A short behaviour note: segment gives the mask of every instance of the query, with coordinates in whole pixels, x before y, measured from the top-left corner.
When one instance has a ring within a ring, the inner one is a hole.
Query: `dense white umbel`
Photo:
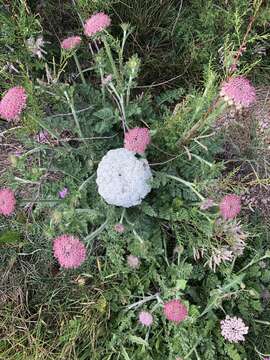
[[[98,166],[97,173],[97,178],[98,192],[108,204],[125,207],[127,208],[138,205],[142,202],[142,200],[151,190],[150,181],[152,177],[151,171],[147,160],[136,158],[135,154],[123,148],[118,148],[120,149],[111,150],[104,156]]]

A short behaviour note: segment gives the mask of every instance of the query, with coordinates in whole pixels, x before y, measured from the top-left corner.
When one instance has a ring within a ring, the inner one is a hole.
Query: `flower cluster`
[[[26,92],[24,88],[20,86],[16,86],[8,90],[0,102],[0,117],[8,121],[16,121],[18,120],[21,113],[26,106],[27,95]]]
[[[38,36],[36,40],[34,37],[30,37],[26,42],[26,45],[28,49],[31,54],[31,56],[35,56],[39,58],[37,59],[44,59],[44,56],[42,56],[47,54],[47,53],[44,49],[45,44],[49,42],[44,41],[43,37],[42,36]]]
[[[0,214],[1,214],[5,216],[9,216],[13,213],[15,209],[16,201],[14,193],[10,188],[2,188],[4,189],[0,189]]]
[[[186,319],[188,314],[188,312],[186,306],[177,299],[175,299],[165,303],[163,309],[165,317],[170,321],[177,323],[179,323]]]
[[[142,325],[147,326],[147,327],[152,325],[153,321],[153,317],[151,313],[146,311],[141,311],[139,314],[139,321]]]
[[[72,36],[65,39],[61,42],[61,48],[65,50],[72,50],[78,46],[80,45],[81,41],[82,40],[80,36]]]
[[[130,268],[137,269],[139,268],[141,263],[139,258],[136,256],[131,254],[127,256],[127,263]]]
[[[125,207],[128,208],[140,204],[145,196],[150,192],[151,188],[149,182],[152,177],[150,168],[148,162],[144,159],[137,159],[133,153],[123,148],[118,148],[120,149],[111,150],[104,156],[98,166],[97,173],[97,178],[98,192],[108,204]]]
[[[237,343],[240,341],[244,341],[245,339],[244,334],[245,336],[248,332],[248,326],[246,326],[242,319],[235,316],[231,317],[227,315],[225,319],[221,321],[221,333],[224,338],[230,342]]]
[[[173,299],[163,304],[163,313],[167,320],[168,320],[176,324],[180,323],[186,319],[188,315],[188,311],[185,305],[178,299]],[[153,316],[150,312],[146,311],[141,311],[139,314],[139,323],[145,326],[149,327],[153,322]]]
[[[228,194],[230,195],[226,195],[222,200],[220,204],[220,211],[223,218],[225,220],[233,219],[234,218],[238,215],[241,210],[241,198],[238,196],[234,194]]]
[[[145,152],[146,149],[150,142],[150,133],[148,129],[146,128],[141,128],[137,127],[130,130],[126,133],[125,132],[124,144],[124,148],[130,151],[141,154]]]
[[[227,81],[222,84],[220,94],[224,99],[226,101],[231,105],[235,105],[239,109],[243,107],[247,107],[254,103],[256,99],[256,93],[255,89],[251,84],[247,78],[241,76],[231,78]]]
[[[98,13],[97,13],[90,17],[86,22],[84,26],[84,32],[86,36],[92,36],[100,32],[110,26],[111,22],[111,20],[109,16],[102,12]]]
[[[62,235],[54,239],[53,244],[54,257],[58,260],[61,267],[69,269],[70,268],[76,268],[80,266],[84,262],[86,258],[86,249],[84,244],[77,238],[73,236],[69,235]]]
[[[125,226],[121,223],[119,223],[115,225],[114,228],[115,231],[120,234],[124,233],[125,229]]]

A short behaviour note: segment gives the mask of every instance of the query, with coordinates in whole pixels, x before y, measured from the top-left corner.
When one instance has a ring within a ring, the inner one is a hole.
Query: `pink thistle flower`
[[[137,256],[131,255],[130,254],[127,258],[127,262],[128,266],[134,269],[138,269],[140,266],[140,260]]]
[[[36,141],[42,144],[49,143],[49,138],[50,138],[49,134],[45,129],[43,132],[43,130],[39,132],[35,137]]]
[[[176,323],[179,323],[186,319],[188,315],[188,311],[185,305],[180,302],[180,300],[176,299],[165,303],[163,309],[165,317],[170,321],[172,321]]]
[[[151,326],[151,325],[153,322],[153,317],[151,313],[146,311],[141,311],[139,314],[139,321],[142,325],[147,326]]]
[[[97,13],[90,17],[86,22],[84,26],[84,32],[86,36],[92,36],[110,26],[111,22],[111,20],[109,16],[102,12],[98,13]]]
[[[14,212],[16,201],[13,190],[9,188],[4,188],[0,190],[0,214],[4,215],[5,216],[9,216]]]
[[[125,228],[123,224],[119,223],[114,226],[114,230],[118,233],[122,234],[125,230]]]
[[[0,102],[0,117],[8,121],[17,120],[18,120],[20,115],[22,111],[26,106],[27,95],[25,90],[23,87],[17,86],[8,90],[5,94]]]
[[[248,79],[242,76],[230,78],[227,82],[223,82],[221,87],[220,96],[224,97],[224,100],[227,101],[231,105],[235,104],[237,108],[247,107],[254,103],[256,99],[256,93],[255,89]]]
[[[124,148],[130,151],[132,151],[140,154],[144,153],[146,149],[150,142],[150,134],[149,129],[136,127],[125,133],[124,144]]]
[[[66,268],[76,268],[80,266],[84,262],[86,258],[86,248],[84,244],[77,238],[73,236],[69,235],[62,235],[54,239],[53,245],[54,257],[58,260],[61,267]]]
[[[248,332],[249,327],[245,325],[245,324],[241,318],[233,317],[231,317],[227,315],[225,319],[221,321],[221,333],[224,338],[230,342],[238,343],[240,341],[245,341],[244,334],[245,336]]]
[[[69,191],[68,192],[68,188],[64,187],[61,191],[58,192],[59,197],[62,199],[63,199],[67,196]]]
[[[219,206],[221,214],[224,220],[227,220],[235,218],[239,213],[241,210],[241,198],[238,196],[234,194],[230,194],[225,196],[224,196],[222,200],[221,201],[220,206]]]
[[[61,42],[61,48],[65,50],[71,50],[75,48],[80,45],[81,41],[82,40],[80,36],[72,36],[65,39]]]

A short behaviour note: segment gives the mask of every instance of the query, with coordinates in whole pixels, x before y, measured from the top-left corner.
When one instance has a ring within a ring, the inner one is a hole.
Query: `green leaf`
[[[226,347],[226,351],[228,355],[231,358],[229,359],[236,360],[241,360],[241,358],[239,354],[233,345],[227,345]]]
[[[131,360],[124,347],[122,345],[122,354],[125,360]]]
[[[112,109],[110,108],[104,108],[94,113],[95,114],[92,114],[100,119],[104,120],[108,120],[112,119],[114,115]]]
[[[15,244],[13,243],[17,244],[19,243],[21,238],[20,233],[15,231],[8,230],[3,233],[1,233],[0,238],[0,245],[4,245]]]
[[[183,279],[180,279],[176,281],[176,285],[177,289],[184,290],[185,290],[187,282],[187,281]]]
[[[129,337],[128,337],[131,342],[134,343],[148,347],[149,347],[149,346],[148,342],[143,339],[140,337],[135,336],[133,335],[129,335]]]

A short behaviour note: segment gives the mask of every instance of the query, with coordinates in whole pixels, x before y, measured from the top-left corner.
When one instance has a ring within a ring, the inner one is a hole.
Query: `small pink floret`
[[[61,42],[61,48],[65,50],[71,50],[80,45],[81,41],[81,37],[79,36],[72,36],[65,39]]]
[[[124,148],[130,151],[132,151],[140,154],[144,153],[151,140],[150,135],[149,129],[136,127],[130,130],[125,134],[124,143]]]
[[[254,103],[256,99],[256,91],[254,87],[249,80],[242,76],[237,76],[239,77],[234,77],[223,83],[221,87],[220,96],[224,97],[225,100],[232,104],[235,104],[239,108],[243,107],[247,107]]]
[[[221,333],[224,338],[230,342],[234,343],[238,343],[240,341],[244,341],[245,339],[244,334],[245,336],[248,332],[249,327],[245,325],[245,324],[241,318],[233,317],[231,317],[227,315],[225,319],[221,321]]]
[[[165,317],[170,321],[177,323],[179,323],[186,319],[188,315],[188,311],[185,305],[180,302],[180,300],[176,299],[165,303],[163,309]]]
[[[77,238],[71,235],[62,235],[54,239],[53,245],[54,257],[58,260],[61,267],[66,268],[76,268],[80,266],[84,262],[86,258],[86,248],[84,244]]]
[[[224,196],[220,204],[220,211],[222,216],[224,220],[227,220],[235,218],[239,213],[241,210],[241,198],[238,196],[234,194],[230,194],[225,196]]]
[[[16,201],[13,190],[9,188],[2,188],[4,189],[0,189],[0,214],[1,214],[5,216],[9,216],[14,212],[15,208]]]
[[[139,314],[139,321],[142,325],[147,326],[151,326],[151,325],[153,322],[153,317],[151,313],[146,311],[141,311]]]
[[[131,255],[130,254],[127,258],[127,262],[128,266],[134,269],[138,269],[140,266],[140,260],[137,256]]]
[[[114,228],[114,229],[116,232],[121,234],[124,233],[125,229],[124,225],[120,223],[119,223],[115,225]]]
[[[25,90],[23,87],[17,86],[8,90],[0,102],[0,117],[8,121],[17,120],[18,120],[21,113],[26,106],[27,95]]]
[[[101,31],[105,29],[110,26],[111,22],[111,20],[109,16],[102,12],[98,13],[97,13],[90,17],[86,22],[84,26],[84,32],[86,36],[92,36]]]
[[[41,130],[35,137],[36,141],[42,144],[48,143],[49,141],[49,137],[50,139],[49,133],[45,130]]]

